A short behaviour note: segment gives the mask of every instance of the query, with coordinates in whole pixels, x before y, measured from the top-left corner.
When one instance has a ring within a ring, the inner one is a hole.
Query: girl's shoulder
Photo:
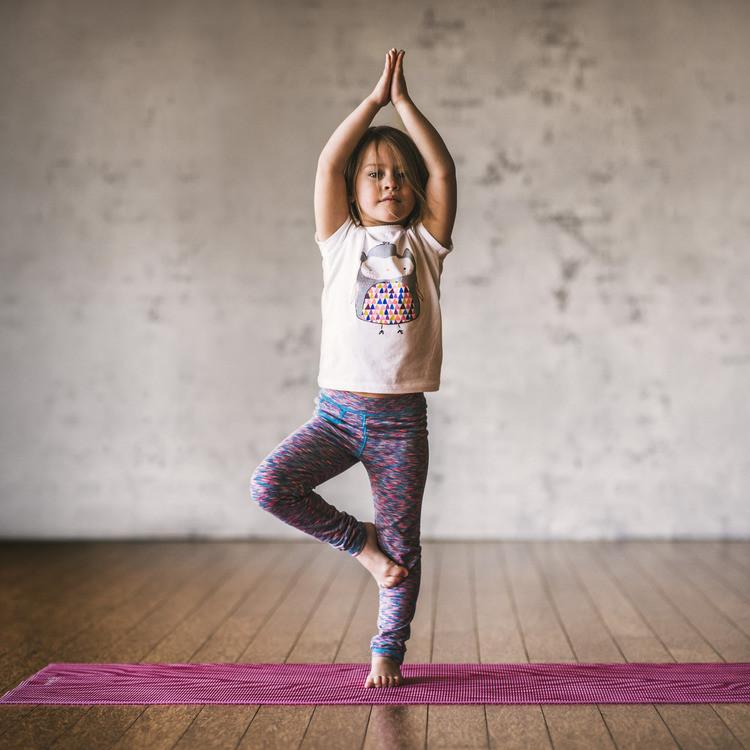
[[[314,235],[314,240],[318,246],[322,255],[325,255],[332,250],[347,241],[356,230],[357,228],[350,214],[342,225],[335,230],[332,235],[322,240],[318,237],[317,230]]]
[[[411,231],[431,249],[443,258],[454,249],[452,237],[447,247],[438,241],[429,231],[421,219],[410,227]]]

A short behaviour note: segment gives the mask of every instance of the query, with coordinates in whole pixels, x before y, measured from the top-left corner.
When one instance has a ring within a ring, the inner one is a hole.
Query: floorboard
[[[50,662],[242,662],[369,663],[369,641],[376,632],[377,588],[370,574],[353,558],[317,542],[54,542],[0,544],[0,594],[5,602],[1,612],[0,683],[6,691]],[[633,662],[750,661],[750,542],[541,542],[423,542],[422,583],[405,662]],[[750,748],[750,704],[542,705],[284,706],[0,706],[0,745],[4,748],[261,748],[530,748]]]

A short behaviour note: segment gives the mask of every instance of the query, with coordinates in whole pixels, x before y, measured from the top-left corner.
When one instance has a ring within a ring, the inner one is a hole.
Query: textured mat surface
[[[405,684],[387,688],[364,688],[370,664],[326,664],[144,663],[138,664],[52,663],[0,698],[0,703],[78,705],[113,704],[310,704],[443,704],[730,703],[750,702],[750,663],[419,663],[401,665]]]

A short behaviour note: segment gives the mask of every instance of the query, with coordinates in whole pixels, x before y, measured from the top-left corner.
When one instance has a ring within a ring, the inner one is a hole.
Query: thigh
[[[330,424],[316,414],[304,424],[288,435],[265,457],[253,474],[253,484],[281,487],[296,495],[304,494],[359,462],[353,454],[350,446]]]
[[[375,524],[378,528],[378,534],[381,546],[388,547],[395,553],[402,553],[405,546],[419,548],[422,499],[428,473],[429,459],[429,448],[426,418],[408,420],[397,429],[382,431],[368,427],[368,442],[361,460],[367,471],[373,494]]]

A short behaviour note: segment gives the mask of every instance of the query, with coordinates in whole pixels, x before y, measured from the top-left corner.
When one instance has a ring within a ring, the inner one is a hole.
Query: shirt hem
[[[318,386],[321,388],[327,388],[335,390],[357,391],[362,392],[396,394],[418,392],[433,392],[439,390],[439,383],[405,383],[382,385],[384,384],[362,383],[349,383],[325,381],[318,380]]]

